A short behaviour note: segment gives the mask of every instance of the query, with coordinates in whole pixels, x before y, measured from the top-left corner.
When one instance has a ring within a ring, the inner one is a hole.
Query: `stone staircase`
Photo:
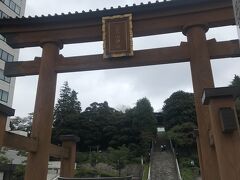
[[[177,171],[176,162],[173,154],[171,150],[169,141],[167,139],[158,137],[155,144],[154,145],[153,150],[151,154],[151,167],[150,176],[151,180],[178,180],[178,175]],[[166,145],[166,148],[163,150],[161,149],[161,145]]]

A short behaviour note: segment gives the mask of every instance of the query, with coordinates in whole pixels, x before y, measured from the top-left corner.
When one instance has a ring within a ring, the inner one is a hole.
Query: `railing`
[[[152,156],[155,144],[153,140],[152,139],[152,144],[150,154],[150,159],[149,166],[148,175],[148,179],[146,180],[151,180],[151,167],[152,163],[151,165],[152,161]]]
[[[151,164],[149,162],[149,165],[148,176],[147,180],[151,180],[150,171],[151,173]]]
[[[92,178],[65,178],[59,177],[58,180],[132,180],[132,177],[130,176],[126,177],[106,177]]]
[[[170,140],[170,146],[173,154],[176,162],[176,166],[178,175],[178,179],[181,180],[182,180],[181,174],[178,162],[175,151],[173,147],[171,139]]]
[[[58,175],[51,180],[59,180],[59,175]]]

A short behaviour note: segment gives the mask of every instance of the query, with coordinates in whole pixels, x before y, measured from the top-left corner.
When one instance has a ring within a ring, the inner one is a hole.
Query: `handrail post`
[[[79,140],[79,137],[77,137],[73,135],[64,135],[59,137],[62,142],[62,147],[64,148],[68,148],[69,150],[69,157],[67,158],[62,158],[61,160],[61,164],[60,177],[63,177],[70,178],[74,177],[75,162],[76,156],[76,144]]]

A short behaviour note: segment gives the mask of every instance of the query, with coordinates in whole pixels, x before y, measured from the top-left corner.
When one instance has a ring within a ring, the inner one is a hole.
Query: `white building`
[[[1,34],[0,36],[0,103],[1,103],[10,107],[12,107],[13,98],[15,82],[15,78],[9,78],[5,76],[4,77],[3,71],[4,73],[5,62],[18,61],[19,54],[19,50],[12,49],[11,47],[6,44],[5,39]],[[17,17],[21,17],[24,15],[26,3],[26,0],[0,0],[0,18],[14,17],[19,16]],[[6,126],[9,127],[9,125]]]

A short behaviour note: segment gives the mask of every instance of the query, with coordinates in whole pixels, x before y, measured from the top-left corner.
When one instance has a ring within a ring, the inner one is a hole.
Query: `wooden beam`
[[[60,56],[59,60],[56,66],[56,72],[60,73],[67,72],[86,71],[104,69],[111,69],[118,68],[133,67],[151,65],[164,64],[171,63],[184,62],[188,61],[188,49],[186,43],[182,43],[182,45],[180,46],[164,48],[160,48],[156,49],[135,51],[134,56],[130,57],[117,58],[111,59],[103,59],[103,55],[91,55],[85,56],[69,57],[65,58]],[[22,62],[13,62],[5,64],[5,75],[11,77],[16,76],[33,75],[37,75],[39,72],[40,61],[26,61]]]
[[[151,65],[155,65],[172,63],[189,62],[189,54],[188,50],[187,43],[183,43],[179,46],[146,50],[135,51],[133,57],[128,57],[109,59],[103,59],[103,55],[94,55],[71,57],[65,57],[60,56],[56,66],[56,72],[61,73],[69,72],[86,71],[105,69],[125,68],[130,67],[135,67]],[[240,57],[240,51],[239,44],[238,40],[218,42],[215,40],[209,40],[208,43],[209,52],[211,59],[221,58],[236,57]],[[5,75],[11,77],[23,76],[28,75],[36,75],[39,73],[39,69],[41,61],[40,58],[34,58],[38,60],[31,61],[13,62],[9,62],[5,64]]]
[[[184,43],[180,46],[174,47],[162,48],[146,50],[135,51],[134,56],[130,57],[117,58],[107,59],[103,59],[103,55],[82,56],[80,57],[69,57],[60,59],[56,68],[56,72],[61,73],[67,72],[86,71],[105,69],[113,69],[120,68],[135,67],[153,65],[173,63],[182,62],[187,62],[189,57],[188,56],[188,49],[186,43]]]
[[[36,139],[28,137],[26,137],[16,134],[8,132],[5,132],[4,136],[3,145],[3,146],[19,150],[23,150],[27,152],[36,152],[37,150],[38,145],[38,141]]]
[[[240,53],[239,40],[235,40],[222,42],[216,42],[216,40],[214,39],[208,41],[208,47],[211,59],[229,58],[232,57],[240,57]]]
[[[39,74],[39,70],[41,62],[40,58],[34,58],[36,59],[40,59],[38,60],[23,61],[7,62],[5,64],[5,72],[4,70],[5,75],[9,76],[10,77],[24,76],[31,75],[37,75]]]
[[[19,150],[23,150],[27,152],[37,152],[38,142],[36,139],[29,137],[25,137],[20,135],[5,131],[3,141],[2,147],[3,146],[10,148]],[[69,156],[69,150],[60,146],[55,145],[51,144],[50,147],[50,154],[52,157],[61,158],[68,158]]]
[[[69,149],[63,148],[63,147],[51,144],[50,147],[50,156],[61,159],[62,158],[68,158],[69,156]]]
[[[216,4],[216,5],[200,7],[190,7],[175,9],[170,9],[167,11],[157,11],[151,12],[133,13],[133,33],[134,37],[154,35],[167,33],[182,32],[183,26],[187,25],[191,22],[199,22],[203,24],[208,24],[209,28],[236,24],[235,23],[233,10],[231,2],[228,1],[223,5]],[[54,23],[41,23],[36,27],[31,25],[27,26],[23,25],[19,26],[3,27],[5,26],[0,27],[0,32],[6,36],[8,44],[14,48],[41,46],[43,41],[48,42],[56,41],[65,44],[99,41],[102,41],[102,17],[97,17],[81,21],[76,18],[73,20],[68,22]]]

